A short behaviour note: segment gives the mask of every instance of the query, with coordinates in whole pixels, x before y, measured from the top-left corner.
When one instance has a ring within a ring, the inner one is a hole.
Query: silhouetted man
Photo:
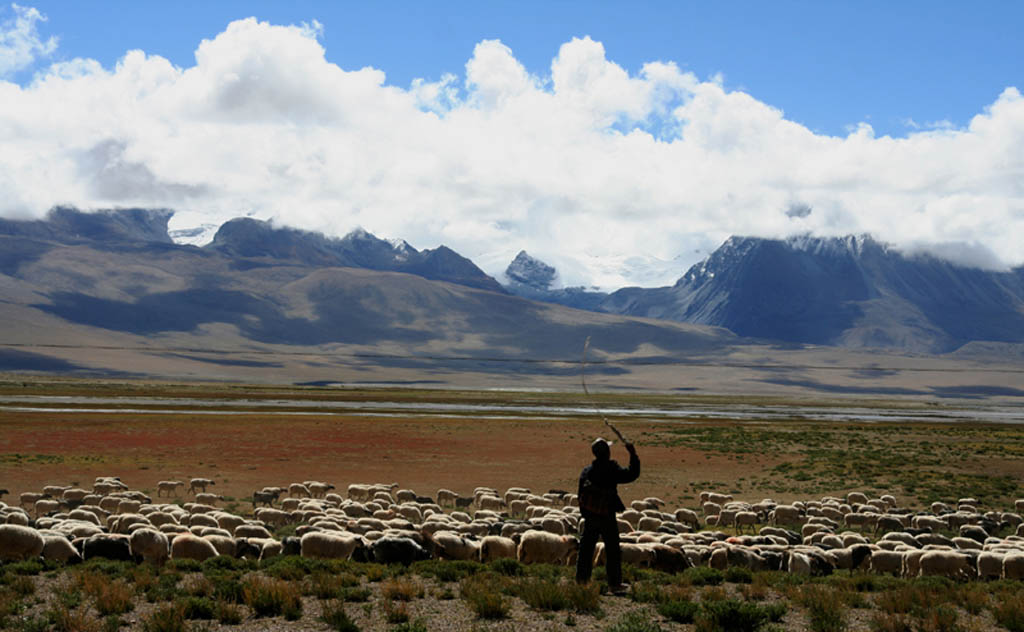
[[[607,579],[612,592],[624,591],[621,574],[621,553],[616,513],[626,509],[617,492],[617,485],[635,481],[640,473],[640,462],[632,443],[624,443],[630,455],[629,468],[624,468],[609,457],[612,443],[599,437],[592,444],[591,448],[595,458],[592,463],[582,470],[579,480],[579,500],[581,515],[584,520],[583,532],[580,543],[576,571],[576,581],[582,583],[591,580],[594,552],[598,536],[603,540],[605,547]]]

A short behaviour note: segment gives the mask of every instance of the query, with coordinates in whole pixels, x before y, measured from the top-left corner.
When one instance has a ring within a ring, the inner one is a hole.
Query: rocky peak
[[[555,268],[541,261],[530,256],[526,251],[522,249],[505,270],[506,276],[512,281],[540,290],[548,289],[556,277],[557,273]]]

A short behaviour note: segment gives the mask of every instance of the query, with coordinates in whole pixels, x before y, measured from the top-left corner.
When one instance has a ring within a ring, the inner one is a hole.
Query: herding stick
[[[590,340],[589,335],[585,341],[581,363],[581,382],[584,393],[589,399],[590,395],[585,380],[585,376],[586,356]],[[615,426],[611,424],[600,409],[595,402],[594,406],[604,423],[613,431],[620,441],[624,444],[630,443]]]

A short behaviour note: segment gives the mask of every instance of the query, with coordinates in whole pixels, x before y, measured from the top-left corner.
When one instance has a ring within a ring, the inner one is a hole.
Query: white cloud
[[[987,265],[1023,263],[1017,237],[1024,227],[1024,97],[1010,87],[962,130],[942,125],[921,126],[902,138],[879,137],[863,122],[842,137],[815,134],[749,93],[726,90],[719,78],[702,80],[670,61],[653,61],[633,75],[608,58],[602,44],[589,38],[574,39],[557,50],[548,76],[531,75],[508,47],[493,39],[477,44],[462,76],[415,81],[406,89],[387,85],[384,73],[374,68],[346,69],[327,61],[317,36],[321,25],[275,26],[251,18],[230,23],[222,34],[198,44],[195,64],[184,69],[142,51],[129,51],[113,69],[85,59],[51,65],[26,87],[0,80],[0,215],[41,217],[52,205],[69,203],[88,208],[136,205],[171,207],[181,212],[171,225],[193,225],[248,214],[339,236],[359,225],[383,237],[401,237],[420,249],[446,243],[497,276],[521,248],[558,268],[563,283],[604,286],[670,283],[730,235],[872,234],[899,247]]]
[[[38,57],[44,57],[53,53],[57,46],[57,38],[51,37],[44,41],[39,36],[36,23],[47,19],[36,9],[12,4],[11,7],[14,17],[0,22],[0,79],[33,65]]]

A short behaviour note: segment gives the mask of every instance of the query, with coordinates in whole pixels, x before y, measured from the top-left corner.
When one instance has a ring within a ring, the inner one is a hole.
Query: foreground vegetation
[[[581,587],[571,581],[571,569],[503,560],[491,563],[427,561],[407,567],[287,557],[261,562],[219,557],[204,562],[176,561],[161,567],[95,560],[71,568],[34,562],[0,564],[0,630],[80,632],[112,632],[120,629],[153,632],[245,628],[252,625],[288,628],[291,623],[338,631],[374,630],[549,629],[591,629],[621,632],[691,629],[702,632],[807,629],[814,631],[866,630],[871,632],[1003,630],[1024,631],[1024,584],[1018,582],[958,583],[935,577],[910,580],[858,573],[811,578],[773,572],[755,573],[737,567],[721,571],[699,567],[674,576],[626,567],[631,590],[625,597],[608,596],[599,567],[596,582]]]

